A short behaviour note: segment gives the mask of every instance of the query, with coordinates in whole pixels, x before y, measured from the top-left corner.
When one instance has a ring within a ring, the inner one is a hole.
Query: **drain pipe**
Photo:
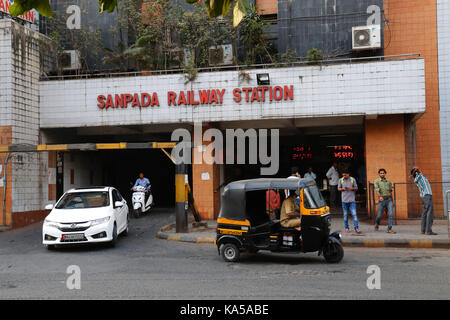
[[[6,199],[7,181],[7,166],[10,155],[10,153],[8,153],[6,157],[5,163],[4,166],[4,175],[3,173],[4,186],[3,205],[3,226],[6,226]]]

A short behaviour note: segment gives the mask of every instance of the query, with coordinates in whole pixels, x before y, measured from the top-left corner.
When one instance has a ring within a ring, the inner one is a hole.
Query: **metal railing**
[[[313,63],[307,60],[302,60],[291,62],[282,63],[260,64],[244,65],[222,66],[196,68],[198,72],[232,71],[236,71],[252,69],[265,69],[311,65],[323,66],[335,64],[381,61],[403,60],[420,59],[420,53],[412,53],[410,54],[406,54],[368,57],[346,58],[323,60]],[[64,80],[89,79],[94,78],[130,77],[136,76],[155,75],[164,75],[185,73],[185,69],[177,69],[153,70],[123,72],[107,72],[86,74],[65,75],[47,76],[45,75],[40,78],[41,81]]]
[[[407,202],[408,218],[420,218],[422,214],[422,209],[423,203],[418,189],[414,182],[398,182],[393,184],[394,211],[397,211],[399,196],[400,193],[405,193]],[[429,181],[432,190],[433,196],[433,201],[434,217],[440,219],[444,218],[449,214],[446,210],[445,191],[450,186],[450,182],[446,182],[438,181],[435,182]],[[435,213],[443,213],[442,215]]]

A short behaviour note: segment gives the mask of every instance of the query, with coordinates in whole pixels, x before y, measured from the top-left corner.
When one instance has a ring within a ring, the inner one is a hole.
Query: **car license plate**
[[[63,240],[83,240],[84,238],[84,234],[82,233],[79,233],[75,234],[64,234],[62,237]]]

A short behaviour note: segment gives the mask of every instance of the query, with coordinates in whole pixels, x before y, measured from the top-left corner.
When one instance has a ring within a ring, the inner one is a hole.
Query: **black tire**
[[[324,251],[324,257],[327,263],[337,263],[339,262],[343,259],[344,255],[344,251],[342,245],[337,243],[332,242],[327,245],[327,247]]]
[[[52,251],[56,249],[56,245],[46,245],[47,250]]]
[[[109,243],[109,246],[112,248],[116,246],[117,242],[118,235],[117,232],[117,227],[116,223],[114,223],[112,239]]]
[[[234,262],[238,261],[240,256],[240,252],[237,246],[231,243],[229,243],[222,245],[220,248],[220,253],[225,262]]]
[[[140,217],[142,213],[142,209],[140,207],[139,209],[133,210],[134,216],[135,218],[139,218]]]

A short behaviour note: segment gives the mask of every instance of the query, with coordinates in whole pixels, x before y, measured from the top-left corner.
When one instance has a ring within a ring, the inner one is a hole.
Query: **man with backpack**
[[[338,185],[338,189],[341,193],[342,204],[344,219],[345,228],[345,232],[349,233],[348,216],[348,210],[352,214],[354,227],[356,233],[361,233],[358,227],[358,222],[356,208],[355,195],[358,188],[357,184],[356,179],[350,176],[349,171],[347,169],[343,171],[343,177],[339,181]]]

